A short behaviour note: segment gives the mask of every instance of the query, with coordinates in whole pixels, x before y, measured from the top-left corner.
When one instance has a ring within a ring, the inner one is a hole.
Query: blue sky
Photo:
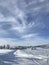
[[[28,45],[36,45],[45,44],[49,44],[49,0],[0,0],[0,45],[7,44],[8,44],[12,45],[10,44],[15,45],[25,45],[23,46]]]

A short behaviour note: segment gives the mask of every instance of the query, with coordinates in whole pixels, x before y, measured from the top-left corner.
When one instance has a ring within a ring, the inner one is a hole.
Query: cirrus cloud
[[[21,45],[21,43],[26,43],[30,44],[29,43],[33,44],[36,43],[34,44],[38,43],[37,44],[41,43],[41,44],[45,43],[49,43],[48,41],[49,39],[49,21],[48,23],[49,19],[49,1],[47,0],[26,0],[28,1],[24,0],[3,0],[5,1],[1,0],[3,1],[0,0],[0,31],[1,29],[0,34],[0,38],[6,38],[4,39],[9,38],[7,40],[11,38],[12,40],[15,39],[16,39],[16,42]],[[20,43],[19,41],[20,39]]]

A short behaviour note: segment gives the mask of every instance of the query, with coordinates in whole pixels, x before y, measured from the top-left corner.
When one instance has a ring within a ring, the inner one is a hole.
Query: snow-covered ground
[[[4,49],[0,49],[0,56],[2,54],[6,54],[12,51],[13,50]]]
[[[49,55],[46,54],[48,53],[49,53],[49,51],[47,50],[43,51],[44,49],[30,50],[32,49],[20,50],[12,50],[4,49],[0,49],[0,65],[49,65]],[[40,50],[40,51],[39,52],[39,50]],[[42,51],[42,52],[41,53],[41,51]],[[45,53],[45,54],[44,55],[44,53]],[[47,52],[47,53],[46,53],[46,52]]]
[[[47,56],[42,55],[38,55],[28,54],[21,50],[18,50],[14,53],[16,57],[20,57],[31,58],[43,59],[47,59]]]

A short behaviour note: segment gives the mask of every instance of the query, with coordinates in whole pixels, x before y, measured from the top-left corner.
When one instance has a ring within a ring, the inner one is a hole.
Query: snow
[[[12,51],[13,50],[5,49],[0,49],[0,55],[3,54],[1,55],[6,54]]]
[[[30,49],[22,50],[12,50],[4,49],[0,49],[0,65],[46,65],[44,64],[49,65],[49,58],[47,58],[47,56],[39,54],[37,55],[38,54],[34,55],[33,52],[34,54],[33,50],[28,50]],[[40,51],[38,50],[34,50],[35,51]],[[28,53],[31,52],[33,53]],[[2,54],[3,54],[3,55],[2,56]],[[47,62],[47,60],[48,60],[48,61]]]
[[[36,55],[28,54],[21,50],[17,50],[14,54],[16,57],[20,57],[31,58],[43,59],[47,59],[47,56],[40,55]]]

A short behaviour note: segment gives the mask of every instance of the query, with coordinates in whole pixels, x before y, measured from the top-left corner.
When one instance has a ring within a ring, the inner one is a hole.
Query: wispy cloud
[[[15,40],[16,39],[6,38],[0,38],[0,45],[7,45],[8,44],[12,46],[16,45],[17,44]],[[12,44],[13,45],[11,45],[11,44]]]
[[[48,35],[49,33],[49,21],[48,23],[49,19],[49,4],[48,0],[34,0],[30,1],[28,0],[28,2],[25,1],[27,0],[4,0],[6,1],[1,1],[0,4],[0,31],[1,29],[0,34],[0,38],[11,38],[12,39],[11,42],[13,39],[17,39],[19,41],[20,38],[22,40],[19,42],[24,43],[22,42],[26,43],[24,42],[28,43],[26,42],[31,43],[40,43],[38,42],[44,43],[48,43],[48,40],[45,41],[45,37],[49,37]],[[45,34],[47,35],[42,35]]]
[[[28,34],[21,37],[25,39],[33,38],[38,34]]]

